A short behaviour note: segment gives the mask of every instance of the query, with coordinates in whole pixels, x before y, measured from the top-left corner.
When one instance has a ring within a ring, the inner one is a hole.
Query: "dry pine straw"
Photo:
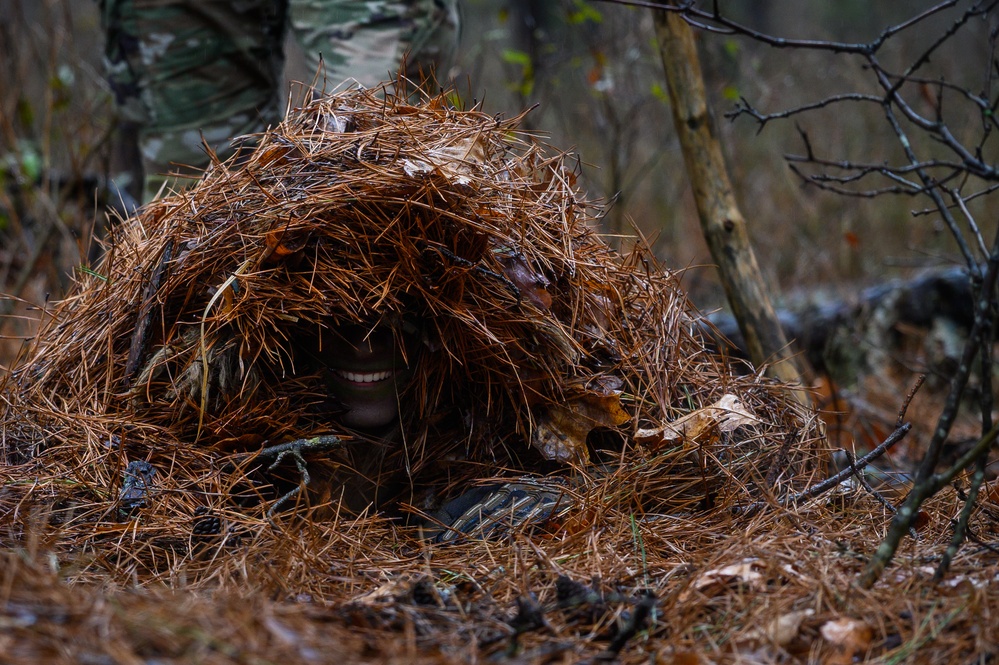
[[[414,104],[390,91],[349,91],[311,101],[261,137],[245,165],[215,164],[192,191],[165,198],[120,225],[105,258],[53,312],[4,390],[0,512],[4,547],[0,651],[9,662],[328,662],[334,660],[383,662],[574,661],[613,653],[630,662],[767,662],[903,655],[920,643],[949,663],[991,647],[991,553],[966,549],[945,585],[931,586],[923,569],[941,551],[958,504],[952,496],[935,499],[925,531],[873,592],[851,590],[851,581],[888,522],[880,505],[862,494],[822,497],[803,507],[739,516],[732,508],[799,491],[823,475],[823,445],[814,416],[799,411],[780,388],[754,375],[738,376],[691,333],[693,316],[674,278],[642,251],[620,258],[588,229],[595,211],[574,188],[565,155],[548,151],[511,121],[451,108],[443,96]],[[525,472],[537,431],[565,434],[566,421],[594,406],[615,464],[598,474],[584,469],[582,442],[567,438],[574,460],[557,473],[574,478],[571,510],[557,520],[487,540],[435,547],[389,518],[340,512],[334,504],[265,516],[274,494],[253,467],[260,446],[316,433],[341,433],[320,408],[322,388],[299,349],[332,321],[398,320],[415,314],[432,351],[420,360],[405,424],[411,444],[403,461],[414,474],[460,452],[471,463],[450,482],[461,489],[476,476]],[[733,394],[754,420],[728,433],[708,425],[686,439],[636,442],[631,437],[713,404]],[[156,489],[137,513],[126,517],[117,501],[125,465],[143,459],[157,468]],[[870,628],[845,645],[825,636],[824,626],[847,616]],[[983,531],[991,513],[983,508],[974,524]]]
[[[847,493],[791,513],[733,520],[724,514],[661,518],[633,526],[626,515],[605,511],[574,535],[540,533],[434,549],[376,520],[335,526],[304,523],[285,531],[265,529],[240,546],[209,546],[195,555],[178,555],[167,578],[130,577],[127,559],[114,572],[87,570],[90,553],[48,554],[44,540],[28,538],[24,548],[3,555],[3,652],[7,662],[82,662],[102,653],[117,662],[277,662],[287,658],[308,662],[472,662],[509,653],[518,598],[534,593],[546,622],[519,635],[516,662],[577,662],[603,653],[644,589],[658,598],[657,614],[620,654],[621,662],[646,663],[653,652],[659,662],[856,662],[835,660],[837,647],[820,636],[824,625],[847,617],[862,622],[871,632],[857,655],[879,657],[885,662],[972,662],[972,655],[994,650],[994,557],[968,549],[942,585],[931,585],[929,570],[947,537],[946,520],[934,520],[874,589],[863,593],[849,586],[887,519],[870,497]],[[605,600],[574,610],[558,609],[555,582],[561,575],[599,589]],[[775,645],[775,626],[799,612],[803,617],[792,637]],[[953,497],[941,497],[928,510],[943,516],[960,505]],[[119,550],[133,551],[142,545],[127,537],[119,540]]]

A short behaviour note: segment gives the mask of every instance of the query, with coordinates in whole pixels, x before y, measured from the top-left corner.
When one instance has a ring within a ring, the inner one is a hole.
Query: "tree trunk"
[[[784,382],[801,385],[803,373],[794,357],[774,311],[747,234],[745,222],[736,203],[706,98],[704,84],[692,30],[676,11],[656,11],[655,25],[666,76],[674,122],[680,140],[702,227],[728,299],[737,320],[752,362],[759,367],[767,366],[767,374]],[[796,390],[795,395],[802,404],[810,405],[805,390]]]

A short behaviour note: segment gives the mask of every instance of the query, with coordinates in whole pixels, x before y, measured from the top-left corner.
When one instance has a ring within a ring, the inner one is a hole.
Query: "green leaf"
[[[521,51],[511,49],[507,49],[503,51],[502,57],[506,62],[520,66],[521,70],[520,82],[512,82],[508,84],[509,88],[515,91],[523,97],[527,97],[531,94],[535,82],[534,69],[533,63],[528,53]]]
[[[72,89],[75,82],[75,75],[72,69],[66,64],[61,64],[53,75],[50,80],[50,86],[53,92],[53,110],[58,111],[64,111],[69,108],[70,104]]]
[[[567,18],[568,24],[575,25],[590,22],[597,23],[601,23],[603,19],[602,14],[589,3],[584,0],[574,0],[573,4],[573,8],[569,13]]]
[[[454,90],[449,91],[446,96],[446,97],[450,105],[457,109],[464,109],[464,102],[458,92]]]
[[[529,54],[522,51],[511,49],[505,49],[502,53],[502,57],[504,61],[513,64],[519,65],[523,67],[532,67],[531,59]]]
[[[33,146],[25,142],[21,142],[19,146],[20,153],[17,156],[17,160],[21,173],[28,182],[37,182],[41,177],[43,167],[41,156]]]

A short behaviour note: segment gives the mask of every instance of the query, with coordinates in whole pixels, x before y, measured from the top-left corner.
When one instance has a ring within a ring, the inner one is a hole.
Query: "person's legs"
[[[313,72],[318,71],[321,54],[326,70],[326,76],[335,84],[346,78],[352,78],[369,88],[396,75],[405,60],[407,76],[420,84],[421,78],[436,70],[438,78],[444,79],[453,62],[460,36],[460,14],[457,0],[289,0],[290,26],[305,52],[307,63]]]
[[[225,160],[234,152],[229,142],[235,136],[258,132],[281,119],[282,107],[278,93],[283,65],[283,37],[287,4],[279,0],[182,1],[146,0],[103,0],[101,4],[106,35],[106,55],[109,79],[123,121],[135,125],[144,175],[143,202],[150,200],[168,179],[164,174],[179,170],[193,177],[209,163],[201,138]]]

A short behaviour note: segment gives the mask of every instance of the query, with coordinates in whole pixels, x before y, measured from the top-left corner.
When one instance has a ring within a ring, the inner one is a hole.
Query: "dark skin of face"
[[[390,505],[408,486],[403,469],[403,450],[400,423],[400,401],[411,381],[422,345],[419,334],[385,322],[346,323],[330,320],[317,341],[316,358],[326,370],[326,389],[339,408],[331,416],[331,420],[358,435],[352,438],[352,444],[335,456],[336,464],[311,463],[309,471],[313,481],[311,488],[318,505],[343,507],[357,515],[372,506],[382,509]]]
[[[344,426],[364,431],[381,430],[397,421],[399,414],[399,393],[408,383],[411,377],[409,365],[413,360],[412,353],[390,327],[349,324],[330,329],[323,337],[322,357],[331,371],[330,390],[346,410],[338,419]]]

